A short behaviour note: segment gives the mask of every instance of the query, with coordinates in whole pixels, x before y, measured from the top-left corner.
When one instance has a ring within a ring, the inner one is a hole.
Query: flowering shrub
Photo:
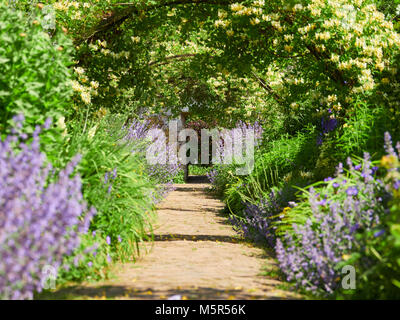
[[[308,217],[304,224],[294,224],[292,229],[281,239],[277,239],[276,252],[282,271],[286,274],[289,281],[294,281],[300,286],[315,293],[331,294],[339,287],[341,271],[337,267],[338,263],[342,261],[344,256],[359,248],[361,244],[357,242],[356,232],[367,232],[378,227],[380,223],[380,218],[383,214],[387,196],[382,182],[374,177],[377,168],[373,166],[368,153],[365,153],[362,164],[354,166],[352,161],[348,159],[347,163],[349,167],[348,174],[344,174],[342,163],[338,165],[336,178],[326,178],[322,187],[312,188],[302,196],[305,200],[289,211],[282,220],[287,224],[293,222],[295,216],[302,215]]]
[[[322,104],[333,109],[334,113],[340,114],[343,106],[358,94],[372,92],[380,82],[390,83],[390,78],[397,72],[390,66],[396,50],[400,44],[400,38],[391,21],[387,20],[384,14],[378,10],[375,4],[368,1],[337,0],[326,2],[314,0],[290,3],[280,0],[266,2],[262,0],[233,4],[226,10],[220,10],[215,25],[218,31],[215,37],[225,37],[229,43],[234,43],[238,46],[244,41],[260,44],[265,42],[266,46],[265,50],[271,50],[280,55],[270,59],[266,81],[272,83],[270,90],[281,96],[285,95],[298,109],[298,103],[307,89],[313,91],[314,106]],[[279,68],[285,58],[299,52],[305,53],[315,60],[312,64],[309,59],[301,60],[289,70]],[[263,36],[256,32],[246,32],[246,27],[256,30],[266,30]],[[318,64],[325,73],[318,72]],[[246,39],[241,35],[246,34]]]
[[[224,138],[234,140],[234,134],[239,133],[245,140],[248,135],[248,132],[254,132],[254,143],[255,147],[260,146],[262,142],[263,128],[257,121],[253,124],[249,124],[242,121],[238,121],[233,129],[225,131],[223,135],[219,137],[217,145],[216,156],[217,163],[212,170],[211,170],[206,174],[214,190],[218,193],[223,193],[231,177],[233,177],[233,173],[238,165],[237,163],[242,163],[243,161],[241,154],[236,160],[235,155],[231,155],[231,150],[226,150]],[[232,164],[225,164],[226,159],[232,159]],[[242,147],[242,151],[246,148],[244,139]]]
[[[81,235],[80,244],[71,255],[65,256],[63,260],[62,267],[59,268],[57,278],[57,284],[60,285],[68,281],[79,281],[83,280],[92,281],[106,278],[109,273],[109,267],[116,255],[111,246],[109,240],[107,243],[107,237],[103,235],[98,231],[93,231]]]
[[[400,299],[400,263],[399,259],[400,253],[400,222],[399,199],[400,171],[400,143],[396,143],[396,150],[392,145],[391,137],[387,132],[385,135],[385,147],[386,155],[381,158],[380,165],[383,178],[381,179],[385,187],[385,191],[390,195],[389,201],[385,207],[385,213],[380,218],[380,223],[377,227],[366,232],[357,234],[356,239],[361,245],[344,263],[354,265],[357,271],[358,276],[356,289],[353,294],[356,298],[381,299]]]
[[[382,158],[381,167],[388,170],[385,179],[378,179],[377,174],[378,168],[370,159],[369,153],[365,153],[361,163],[356,165],[348,158],[347,163],[349,169],[345,171],[342,164],[338,165],[336,176],[315,184],[299,196],[296,202],[286,202],[289,206],[279,213],[284,204],[276,207],[275,202],[262,201],[257,205],[246,204],[245,219],[239,223],[245,235],[253,235],[257,233],[267,240],[269,244],[275,247],[280,266],[288,280],[296,283],[297,287],[325,296],[334,294],[339,295],[343,292],[341,285],[341,267],[347,264],[356,266],[358,281],[357,290],[350,291],[354,296],[373,298],[398,296],[399,292],[398,280],[399,274],[399,266],[396,262],[398,251],[396,236],[398,219],[396,202],[400,181],[398,156],[391,144],[390,135],[385,133],[385,148],[387,155]],[[385,290],[379,289],[384,284]],[[375,292],[370,290],[376,288]],[[400,149],[400,144],[396,146]]]
[[[272,187],[270,193],[257,201],[246,202],[242,217],[233,215],[230,220],[245,236],[255,240],[263,240],[275,248],[280,267],[287,280],[296,283],[297,287],[317,295],[370,298],[389,298],[398,297],[400,293],[400,266],[397,261],[399,252],[399,229],[398,201],[400,182],[400,143],[396,145],[397,153],[392,146],[390,135],[385,133],[385,150],[387,154],[380,162],[380,168],[372,161],[368,153],[364,153],[364,158],[356,165],[349,157],[346,171],[340,162],[335,176],[316,183],[297,196],[283,188]],[[357,273],[357,288],[349,291],[344,290],[341,286],[342,266],[353,265]]]
[[[146,160],[141,152],[143,145],[140,138],[142,127],[137,124],[135,128],[126,124],[125,117],[109,115],[97,122],[95,126],[88,125],[85,131],[80,122],[75,122],[69,138],[68,147],[60,151],[59,159],[67,158],[73,154],[78,153],[83,156],[77,170],[81,174],[83,195],[88,203],[96,207],[97,213],[90,226],[90,232],[96,231],[96,236],[103,239],[102,243],[108,239],[109,244],[104,248],[98,250],[99,257],[109,254],[112,259],[132,260],[136,258],[139,253],[137,243],[147,237],[147,234],[151,232],[151,225],[154,211],[151,194],[155,186],[150,180],[145,168]]]
[[[56,269],[60,267],[64,256],[71,254],[80,243],[80,234],[88,232],[90,221],[94,214],[94,209],[88,209],[82,197],[81,188],[81,181],[79,175],[71,176],[80,159],[76,157],[62,170],[57,174],[53,174],[51,165],[46,165],[46,156],[40,151],[39,126],[34,130],[32,143],[28,144],[26,134],[18,134],[18,130],[22,129],[23,116],[18,116],[13,119],[17,125],[12,134],[0,141],[0,210],[2,217],[0,224],[0,287],[0,297],[7,299],[32,299],[34,291],[41,291],[43,283],[47,276],[42,270],[46,265],[50,265]]]
[[[143,156],[145,156],[146,151],[149,146],[150,142],[153,143],[152,147],[156,152],[155,164],[151,164],[146,160],[145,169],[150,178],[157,186],[154,195],[154,201],[157,202],[166,196],[169,192],[173,190],[172,184],[182,172],[182,167],[178,160],[177,155],[170,152],[171,146],[161,139],[156,139],[149,141],[150,136],[149,134],[152,129],[157,129],[160,127],[156,124],[152,125],[150,121],[144,121],[132,120],[124,133],[124,140],[134,147],[133,152],[140,152],[144,153]],[[163,160],[166,154],[170,157],[164,164],[162,158]],[[170,160],[173,163],[169,163]]]
[[[249,203],[245,203],[245,208],[243,211],[244,219],[241,219],[233,215],[230,218],[231,223],[246,237],[258,241],[266,241],[272,248],[275,244],[276,236],[275,231],[276,227],[272,224],[280,218],[281,206],[278,202],[277,196],[273,189],[271,191],[269,197],[261,199],[257,204]]]

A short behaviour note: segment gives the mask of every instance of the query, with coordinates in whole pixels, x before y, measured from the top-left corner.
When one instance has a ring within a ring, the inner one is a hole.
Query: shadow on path
[[[163,234],[161,235],[154,235],[154,241],[179,241],[183,240],[192,241],[209,241],[220,242],[237,243],[241,241],[236,237],[217,235],[197,235],[175,234]],[[152,241],[151,237],[149,240]]]
[[[188,176],[187,183],[190,184],[203,184],[210,183],[209,178],[208,180],[207,176],[193,175],[195,176]]]
[[[118,285],[108,285],[97,287],[85,287],[76,285],[60,289],[55,293],[49,292],[41,295],[40,300],[59,299],[119,299],[158,300],[167,299],[170,297],[178,295],[185,299],[209,300],[230,299],[242,299],[240,300],[255,299],[282,300],[282,296],[265,295],[247,291],[242,288],[228,289],[219,289],[207,287],[180,288],[172,289],[157,289],[150,287],[139,290],[133,287]]]

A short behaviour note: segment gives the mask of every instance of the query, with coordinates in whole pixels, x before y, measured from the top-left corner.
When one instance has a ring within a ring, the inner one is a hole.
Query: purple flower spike
[[[71,254],[80,244],[81,234],[86,232],[94,213],[83,200],[81,178],[77,175],[73,175],[74,170],[79,161],[76,157],[61,170],[58,174],[54,173],[52,167],[48,165],[46,155],[40,151],[40,128],[38,125],[32,136],[32,142],[28,144],[19,136],[13,134],[0,141],[0,209],[2,215],[0,222],[0,274],[5,275],[0,277],[0,297],[4,299],[32,299],[34,291],[40,291],[46,273],[43,272],[46,265],[52,265],[57,269],[61,266],[64,257]],[[76,255],[73,262],[75,266],[79,264],[81,257]],[[13,119],[22,123],[24,117],[20,114]],[[15,141],[18,151],[15,150],[10,141]]]
[[[346,192],[348,196],[356,196],[358,194],[358,190],[357,187],[353,186],[352,186],[348,188],[347,188]]]
[[[381,230],[380,230],[374,233],[374,237],[376,238],[382,236],[385,232],[385,230],[383,229]]]
[[[50,118],[47,118],[44,124],[44,128],[46,129],[49,129],[52,123],[52,118],[48,117]]]

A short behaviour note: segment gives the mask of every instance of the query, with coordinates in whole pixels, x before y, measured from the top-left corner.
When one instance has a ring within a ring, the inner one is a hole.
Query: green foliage
[[[382,138],[385,131],[390,130],[390,121],[388,111],[386,108],[374,105],[372,106],[360,100],[355,103],[348,119],[342,128],[340,134],[337,134],[334,140],[336,143],[335,149],[333,153],[335,158],[339,161],[345,160],[348,156],[355,155],[362,156],[362,152],[365,150],[369,150],[373,155],[376,151],[382,155]]]
[[[193,165],[190,165],[189,168],[189,174],[192,175],[205,175],[211,171],[213,169],[209,166]]]
[[[90,226],[90,230],[99,232],[105,237],[110,236],[111,246],[120,260],[133,259],[139,254],[139,243],[148,238],[152,230],[152,223],[154,219],[153,210],[153,202],[156,196],[154,182],[151,182],[145,170],[146,161],[145,157],[140,151],[140,146],[137,141],[123,140],[125,132],[123,128],[125,117],[117,116],[107,116],[95,124],[79,121],[72,123],[64,145],[54,157],[59,159],[59,165],[75,154],[82,154],[82,159],[78,167],[78,171],[82,177],[83,191],[84,198],[97,209],[97,213]]]
[[[82,235],[80,246],[74,251],[72,255],[64,257],[63,266],[59,271],[57,279],[58,286],[70,281],[92,281],[104,279],[109,275],[109,267],[112,261],[112,256],[111,247],[106,242],[106,237],[97,232],[95,234],[89,233]]]
[[[219,169],[217,183],[220,194],[224,194],[225,201],[232,212],[239,215],[242,211],[244,202],[256,202],[269,193],[272,187],[282,187],[282,181],[289,194],[290,185],[304,185],[304,181],[312,182],[312,170],[315,165],[317,151],[316,138],[313,128],[305,133],[299,133],[294,137],[282,137],[278,140],[273,141],[265,147],[258,150],[255,156],[255,167],[251,174],[247,176],[234,176],[232,169],[224,168]]]
[[[71,89],[68,82],[71,78],[71,72],[68,67],[72,64],[72,41],[61,33],[57,32],[51,36],[43,30],[41,24],[42,18],[40,12],[34,19],[29,19],[20,11],[11,9],[2,2],[0,8],[0,127],[1,132],[9,125],[13,115],[23,113],[26,119],[27,131],[32,132],[35,125],[43,123],[48,116],[57,119],[66,112],[70,105]]]

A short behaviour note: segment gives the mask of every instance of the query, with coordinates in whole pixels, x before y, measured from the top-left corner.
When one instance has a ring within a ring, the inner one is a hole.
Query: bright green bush
[[[72,74],[68,68],[71,64],[72,42],[61,33],[57,31],[51,36],[43,30],[39,12],[36,20],[26,18],[23,12],[12,9],[3,3],[0,6],[0,131],[4,131],[13,115],[23,113],[26,120],[27,131],[32,132],[35,125],[42,123],[49,117],[56,119],[65,113],[70,103],[71,90],[69,82]]]
[[[233,176],[234,170],[226,166],[218,170],[218,174],[214,184],[219,193],[224,195],[224,199],[231,212],[240,215],[244,207],[242,203],[256,201],[268,193],[272,187],[282,185],[282,178],[286,185],[294,184],[299,186],[312,182],[312,173],[306,174],[304,173],[313,171],[318,153],[314,131],[313,129],[306,133],[300,133],[294,137],[284,137],[268,144],[267,147],[258,150],[255,156],[255,166],[253,172],[247,176]],[[308,176],[303,179],[304,175]]]
[[[82,177],[83,195],[86,200],[98,210],[90,226],[90,230],[98,232],[105,238],[109,237],[109,241],[115,258],[122,259],[134,259],[139,253],[139,243],[148,237],[151,232],[154,215],[153,205],[156,195],[155,189],[156,185],[150,179],[145,169],[146,161],[145,157],[140,151],[140,141],[122,139],[126,133],[124,127],[125,117],[117,116],[107,116],[95,124],[77,121],[71,124],[65,143],[59,153],[53,157],[62,163],[72,155],[78,153],[82,155],[82,159],[78,167],[78,171]]]
[[[89,281],[93,281],[107,278],[109,274],[109,266],[111,265],[114,254],[111,250],[111,246],[107,244],[106,237],[99,232],[89,232],[81,237],[81,242],[79,247],[70,256],[66,256],[63,261],[63,265],[59,270],[56,284],[61,285],[69,281],[80,281],[84,280]]]

